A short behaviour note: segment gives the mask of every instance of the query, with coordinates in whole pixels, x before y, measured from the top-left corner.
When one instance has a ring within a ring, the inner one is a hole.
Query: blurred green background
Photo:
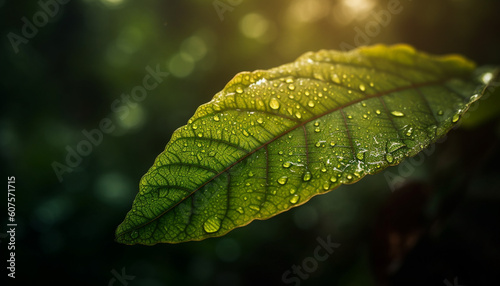
[[[105,0],[41,1],[55,3],[53,16],[41,16],[42,6],[36,1],[25,2],[0,0],[1,29],[0,64],[1,77],[0,134],[2,177],[16,176],[17,282],[57,285],[297,285],[282,280],[282,274],[314,256],[318,237],[342,244],[326,261],[320,262],[299,285],[448,285],[454,285],[454,279],[461,285],[492,285],[500,283],[497,272],[500,267],[500,182],[498,178],[500,154],[500,93],[497,89],[488,99],[479,102],[461,127],[432,148],[431,155],[403,170],[393,166],[388,172],[407,175],[407,184],[393,193],[383,173],[315,198],[305,205],[266,221],[254,222],[221,238],[175,245],[125,246],[114,243],[114,231],[130,208],[140,179],[163,149],[175,129],[185,124],[198,106],[208,101],[239,71],[271,68],[292,61],[304,52],[378,43],[407,43],[429,53],[461,53],[481,64],[500,65],[499,0],[392,1],[376,0],[212,0],[157,1]],[[75,149],[84,138],[82,131],[96,129],[103,118],[109,118],[116,129],[89,152],[72,172],[65,172],[60,183],[52,166],[53,162],[65,163],[68,147]],[[121,96],[141,85],[148,66],[170,74],[139,102],[124,103]],[[1,249],[3,274],[6,256],[6,203],[2,203]],[[385,22],[367,28],[390,4],[401,11]],[[23,17],[42,25],[23,41]],[[113,103],[118,100],[127,111],[114,112]],[[119,280],[116,273],[125,273],[130,280]],[[15,285],[11,279],[4,285]]]

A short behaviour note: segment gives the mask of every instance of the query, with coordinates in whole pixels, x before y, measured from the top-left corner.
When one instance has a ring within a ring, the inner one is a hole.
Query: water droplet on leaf
[[[283,176],[277,180],[279,184],[284,185],[287,183],[288,178],[287,176]]]
[[[303,181],[310,181],[312,177],[311,173],[308,171],[304,174],[303,179]]]
[[[280,105],[279,101],[275,98],[271,98],[270,102],[269,104],[271,108],[277,110],[275,109],[279,109]]]
[[[221,225],[221,221],[217,216],[213,216],[206,220],[203,225],[204,230],[208,233],[213,233],[219,230]]]
[[[300,197],[300,196],[295,194],[295,196],[294,194],[290,200],[290,203],[295,204],[299,201]]]

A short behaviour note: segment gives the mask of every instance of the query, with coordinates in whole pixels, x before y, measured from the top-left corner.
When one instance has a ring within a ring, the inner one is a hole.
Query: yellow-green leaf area
[[[306,202],[312,197],[332,190],[343,184],[351,184],[370,174],[374,174],[419,152],[451,129],[473,101],[478,100],[487,86],[471,61],[457,55],[435,56],[416,51],[408,45],[385,46],[377,45],[344,52],[329,50],[306,53],[291,63],[267,70],[238,73],[210,102],[199,107],[187,124],[175,131],[165,149],[156,159],[153,165],[140,181],[140,188],[129,213],[116,230],[116,241],[127,244],[176,243],[223,235],[256,219],[266,219]]]

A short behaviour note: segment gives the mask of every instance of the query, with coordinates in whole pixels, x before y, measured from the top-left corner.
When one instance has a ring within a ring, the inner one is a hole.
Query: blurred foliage
[[[444,278],[452,281],[456,276],[460,285],[491,285],[498,282],[494,270],[500,269],[499,192],[500,126],[498,90],[487,100],[480,101],[474,113],[489,115],[469,128],[455,130],[408,174],[408,181],[415,182],[392,193],[383,174],[367,177],[356,185],[342,187],[328,194],[314,198],[310,203],[267,221],[254,222],[221,238],[186,244],[130,247],[113,242],[115,228],[129,208],[138,188],[139,180],[165,146],[175,128],[184,124],[199,105],[208,101],[239,71],[274,67],[293,60],[306,51],[341,48],[342,42],[354,46],[357,31],[366,31],[366,25],[375,19],[373,12],[385,11],[392,0],[332,0],[218,1],[231,6],[220,17],[212,1],[190,0],[179,1],[75,0],[59,5],[59,11],[26,43],[20,44],[16,53],[8,37],[10,32],[22,36],[23,17],[31,21],[41,9],[37,1],[26,2],[0,0],[2,42],[0,56],[2,104],[0,108],[0,140],[3,177],[16,175],[18,281],[36,282],[49,281],[53,284],[109,285],[114,277],[113,271],[135,276],[127,285],[281,285],[283,273],[312,255],[319,237],[330,237],[341,246],[300,284],[307,285],[443,285]],[[493,0],[401,1],[402,12],[392,15],[389,23],[374,30],[363,44],[405,42],[430,53],[439,54],[454,52],[463,54],[480,64],[500,65],[500,38],[496,35],[500,2]],[[104,134],[102,142],[70,173],[65,173],[60,183],[51,165],[55,161],[64,163],[69,148],[75,148],[85,138],[81,131],[96,129],[103,118],[110,118],[116,128],[111,134]],[[171,74],[140,102],[128,105],[127,117],[112,111],[112,104],[141,83],[148,67],[158,66]],[[387,171],[402,172],[395,167]]]

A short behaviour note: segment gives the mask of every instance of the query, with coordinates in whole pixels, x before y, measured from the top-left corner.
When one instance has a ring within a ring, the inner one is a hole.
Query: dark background
[[[207,102],[239,71],[271,68],[292,61],[304,52],[322,49],[341,49],[343,44],[407,43],[429,53],[462,53],[479,64],[500,65],[499,0],[399,1],[402,11],[365,38],[356,35],[375,19],[374,12],[387,11],[388,1],[376,0],[254,0],[186,1],[74,0],[58,5],[58,9],[27,43],[19,44],[17,54],[8,36],[12,32],[22,37],[23,17],[31,21],[41,8],[37,2],[0,0],[1,36],[0,51],[1,91],[0,120],[1,172],[5,187],[8,176],[16,176],[16,280],[9,279],[3,286],[22,282],[26,285],[287,285],[281,280],[284,272],[313,258],[318,238],[342,244],[326,261],[321,262],[300,285],[495,285],[500,283],[500,187],[498,162],[500,158],[500,94],[498,90],[486,100],[481,100],[459,129],[454,130],[419,161],[412,161],[403,169],[393,167],[382,173],[314,198],[307,204],[266,221],[256,221],[221,238],[173,245],[126,246],[114,243],[114,231],[130,208],[140,179],[163,149],[175,129],[185,124],[198,105]],[[64,173],[60,183],[52,167],[53,162],[65,163],[68,147],[74,149],[85,138],[81,131],[96,129],[103,118],[109,118],[116,129],[102,139],[71,173]],[[142,82],[147,66],[157,67],[171,74],[141,101],[127,105],[127,114],[114,112],[110,105]],[[1,279],[6,277],[6,187],[1,204]],[[387,171],[407,177],[406,184],[393,192],[386,178]],[[123,271],[131,280],[120,281],[115,275]],[[222,10],[223,3],[230,8],[219,15],[213,3]]]

